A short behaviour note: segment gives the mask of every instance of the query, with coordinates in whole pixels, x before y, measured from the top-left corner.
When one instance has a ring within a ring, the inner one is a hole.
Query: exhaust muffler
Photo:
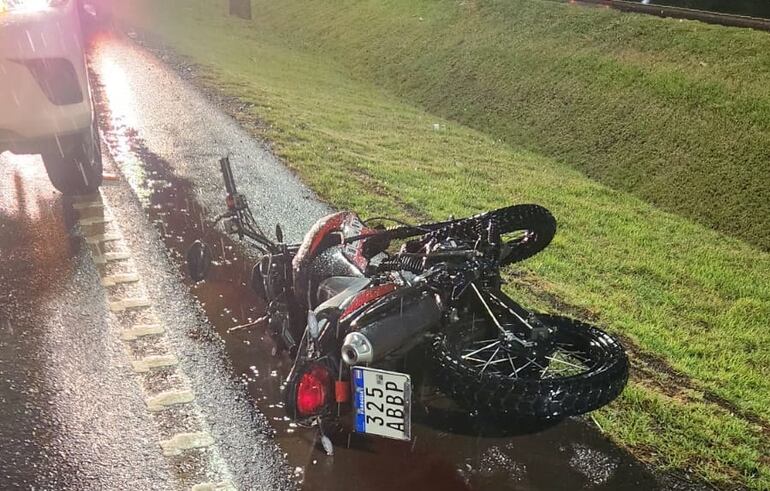
[[[347,365],[352,365],[376,362],[404,348],[410,348],[421,340],[421,335],[441,319],[442,311],[440,300],[435,294],[425,294],[415,302],[409,303],[404,298],[397,298],[384,315],[378,315],[376,319],[372,320],[365,315],[354,321],[352,325],[353,330],[346,335],[341,350],[341,356]],[[360,320],[362,325],[358,325]]]

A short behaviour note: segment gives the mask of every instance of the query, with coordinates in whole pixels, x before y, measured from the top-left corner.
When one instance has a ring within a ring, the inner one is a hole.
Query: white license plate
[[[400,373],[361,367],[353,367],[352,371],[354,394],[355,420],[355,428],[357,432],[377,435],[400,440],[411,440],[411,383],[409,375]]]

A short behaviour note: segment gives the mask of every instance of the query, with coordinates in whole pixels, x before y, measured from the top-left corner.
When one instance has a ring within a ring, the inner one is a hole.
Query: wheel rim
[[[508,378],[519,378],[520,374],[532,372],[534,370],[540,370],[539,378],[560,378],[579,375],[590,371],[595,364],[586,354],[565,343],[558,343],[553,351],[546,356],[540,359],[534,356],[512,354],[502,346],[502,342],[498,339],[489,339],[475,342],[471,347],[466,348],[461,351],[461,359],[467,364],[483,373],[488,370]]]
[[[600,343],[593,342],[588,338],[556,326],[552,348],[543,354],[537,355],[531,352],[507,349],[495,329],[486,319],[474,319],[473,328],[454,346],[461,362],[481,375],[485,374],[510,379],[526,378],[531,379],[560,379],[580,376],[596,370],[604,360],[606,354]]]
[[[481,317],[473,321],[469,318],[462,319],[435,337],[432,352],[435,365],[435,375],[438,387],[466,410],[479,410],[501,422],[532,418],[549,420],[588,412],[603,406],[615,399],[626,385],[628,374],[628,363],[622,346],[616,339],[593,326],[565,317],[535,314],[538,327],[545,327],[552,339],[548,340],[550,348],[535,357],[526,357],[525,352],[512,348],[510,352],[503,349],[504,343],[510,344],[510,340],[497,344],[499,330],[491,321]],[[510,323],[502,323],[503,331],[516,327]],[[522,356],[513,357],[514,352]]]

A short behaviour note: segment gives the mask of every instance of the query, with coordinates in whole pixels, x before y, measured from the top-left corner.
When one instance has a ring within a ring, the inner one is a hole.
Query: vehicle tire
[[[494,212],[498,221],[498,231],[501,235],[501,246],[500,267],[524,260],[535,255],[547,247],[551,242],[555,235],[557,227],[557,222],[549,210],[541,206],[532,204],[517,205]],[[514,236],[522,231],[523,235]]]
[[[490,237],[494,241],[499,243],[501,248],[499,259],[500,267],[524,260],[535,255],[547,247],[551,242],[556,232],[557,224],[555,219],[548,209],[536,204],[519,204],[487,212],[473,217],[430,225],[437,228],[422,237],[422,240],[431,239],[440,241],[450,237],[457,238],[462,238],[474,241],[489,234],[492,228],[497,236]]]
[[[497,329],[487,320],[476,320],[474,328],[470,321],[459,321],[433,339],[431,353],[433,375],[436,385],[462,407],[503,421],[559,419],[588,412],[608,404],[620,394],[626,384],[628,376],[628,361],[623,348],[617,340],[595,327],[569,318],[546,315],[536,315],[545,326],[554,328],[556,347],[548,360],[541,358],[535,366],[526,367],[527,358],[509,356],[505,363],[491,363],[492,358],[483,366],[477,360],[485,360],[487,355],[493,351],[491,347],[485,352],[474,353],[481,340],[486,343],[497,338]],[[560,367],[573,365],[572,374]],[[520,372],[513,378],[516,369]]]
[[[50,180],[54,187],[65,195],[91,194],[97,191],[102,182],[102,158],[99,137],[95,118],[92,128],[72,137],[61,138],[56,151],[43,153],[42,158]]]

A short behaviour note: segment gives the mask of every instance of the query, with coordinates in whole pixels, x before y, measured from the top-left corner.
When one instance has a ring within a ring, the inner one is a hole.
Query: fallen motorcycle
[[[344,211],[319,219],[300,244],[286,244],[279,225],[272,240],[259,227],[244,196],[239,194],[228,158],[219,161],[227,193],[227,211],[221,216],[227,232],[249,243],[261,254],[252,271],[251,287],[267,301],[267,314],[254,325],[263,324],[295,362],[284,386],[288,416],[300,422],[322,423],[347,419],[358,432],[405,440],[411,439],[412,375],[398,371],[399,361],[419,345],[425,352],[432,383],[462,408],[501,420],[553,420],[585,413],[607,404],[619,395],[627,382],[628,361],[618,340],[595,327],[572,319],[529,311],[502,291],[500,268],[536,255],[552,241],[557,223],[549,211],[538,205],[517,205],[464,218],[411,226],[392,219],[396,227],[373,226],[389,219],[361,220],[355,213]],[[212,257],[204,245],[197,241],[186,254],[190,273],[194,280],[202,280]]]

